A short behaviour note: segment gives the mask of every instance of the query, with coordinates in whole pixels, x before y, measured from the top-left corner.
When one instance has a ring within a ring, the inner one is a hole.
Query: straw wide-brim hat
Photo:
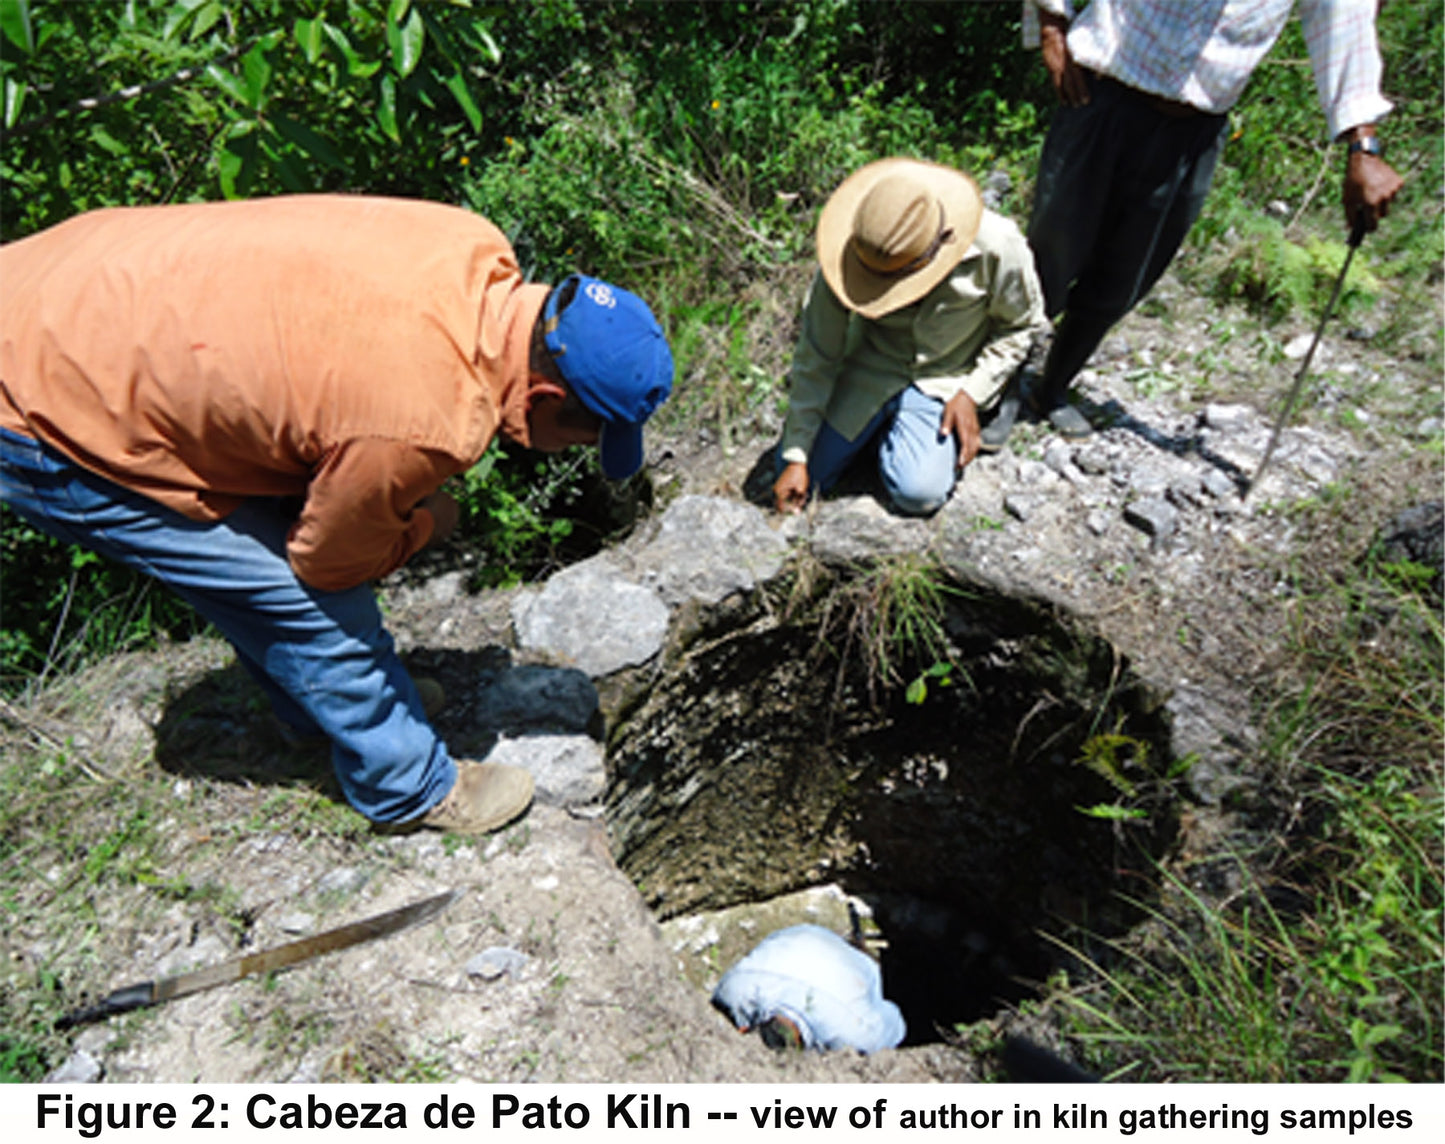
[[[941,282],[961,260],[977,233],[983,209],[980,192],[970,176],[946,166],[908,158],[888,158],[866,165],[849,176],[831,195],[819,218],[816,242],[822,273],[834,293],[850,309],[874,319],[914,303]]]

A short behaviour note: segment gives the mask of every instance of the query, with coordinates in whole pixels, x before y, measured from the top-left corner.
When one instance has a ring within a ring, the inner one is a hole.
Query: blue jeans
[[[958,441],[954,434],[942,434],[943,403],[910,385],[893,397],[851,441],[824,421],[808,454],[809,485],[820,493],[830,490],[854,458],[877,437],[879,475],[893,508],[901,514],[923,516],[937,511],[947,500],[957,480]]]
[[[376,821],[408,821],[442,800],[456,780],[455,766],[425,716],[416,688],[397,656],[369,584],[340,592],[321,592],[299,581],[288,563],[284,545],[292,519],[284,501],[255,497],[220,522],[198,522],[80,468],[50,447],[0,429],[0,499],[38,529],[156,577],[191,605],[232,643],[241,662],[265,690],[280,720],[302,735],[324,733],[333,743],[333,764],[345,796],[358,811]]]

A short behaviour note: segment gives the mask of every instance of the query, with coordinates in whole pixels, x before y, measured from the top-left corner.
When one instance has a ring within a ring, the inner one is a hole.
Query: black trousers
[[[1028,234],[1050,318],[1060,316],[1041,386],[1046,404],[1057,404],[1108,330],[1144,297],[1170,263],[1203,206],[1227,132],[1226,115],[1182,114],[1157,99],[1106,78],[1090,76],[1090,103],[1056,109],[1041,155]]]

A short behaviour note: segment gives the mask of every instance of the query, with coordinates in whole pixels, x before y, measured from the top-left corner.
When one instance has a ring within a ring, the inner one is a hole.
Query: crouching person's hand
[[[957,467],[960,471],[977,456],[980,446],[980,426],[976,403],[968,394],[960,392],[946,403],[942,417],[940,433],[945,436],[951,433],[956,436],[958,445]]]
[[[449,494],[438,491],[424,498],[416,507],[429,510],[433,518],[433,533],[426,547],[438,545],[448,539],[457,525],[460,512],[457,501]]]
[[[794,513],[800,511],[806,504],[809,488],[809,480],[807,466],[805,462],[794,462],[787,465],[773,486],[776,510],[780,513]]]

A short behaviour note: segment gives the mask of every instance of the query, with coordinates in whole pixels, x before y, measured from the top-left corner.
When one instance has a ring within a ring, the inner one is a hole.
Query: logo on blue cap
[[[603,471],[611,480],[629,477],[640,468],[643,460],[642,425],[671,392],[674,362],[662,331],[647,305],[634,294],[597,279],[575,273],[552,290],[543,308],[545,342],[567,384],[587,408],[604,420],[599,446]]]

